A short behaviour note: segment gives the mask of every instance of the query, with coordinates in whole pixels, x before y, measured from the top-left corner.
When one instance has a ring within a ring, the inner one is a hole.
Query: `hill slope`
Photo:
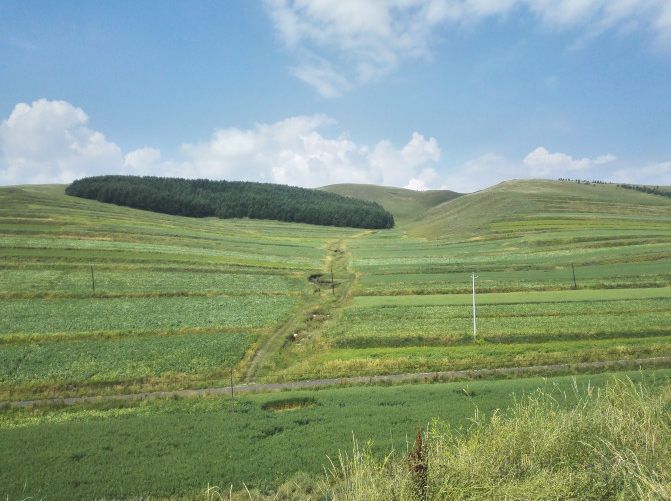
[[[362,184],[335,184],[318,188],[320,190],[354,198],[375,202],[379,204],[392,213],[397,223],[404,224],[416,220],[424,215],[431,208],[461,196],[460,193],[444,190],[417,191],[401,188]]]
[[[663,230],[671,215],[671,199],[630,190],[611,185],[590,185],[571,182],[540,180],[516,180],[502,183],[487,189],[443,203],[428,210],[424,217],[411,225],[410,232],[418,236],[437,238],[468,235],[478,237],[493,233],[510,236],[514,233],[540,232],[573,230],[587,233],[592,230],[641,230],[651,225],[658,229]]]

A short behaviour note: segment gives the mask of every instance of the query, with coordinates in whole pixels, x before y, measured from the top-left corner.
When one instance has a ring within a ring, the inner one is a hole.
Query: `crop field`
[[[384,387],[357,387],[238,396],[233,403],[224,397],[189,400],[167,400],[109,406],[87,406],[7,411],[0,414],[0,443],[4,444],[0,458],[0,495],[11,499],[46,496],[50,499],[153,497],[182,497],[190,499],[203,494],[208,485],[217,485],[227,492],[230,485],[239,491],[243,482],[251,489],[270,490],[301,472],[296,481],[319,478],[330,458],[337,461],[339,451],[351,451],[353,439],[371,445],[373,454],[380,457],[391,450],[404,451],[410,446],[417,428],[425,428],[435,418],[443,419],[456,429],[468,429],[477,407],[480,416],[487,416],[496,409],[504,411],[513,402],[512,393],[518,398],[542,388],[551,392],[562,406],[570,406],[578,395],[598,389],[610,378],[609,374],[587,376],[426,384]],[[671,377],[670,369],[620,374],[650,388],[667,383]]]
[[[205,385],[227,379],[231,369],[240,378],[254,353],[312,292],[306,277],[323,270],[329,242],[357,233],[353,230],[263,221],[200,219],[167,216],[64,196],[62,186],[0,188],[0,400]]]
[[[566,363],[562,372],[580,372],[570,364],[595,361],[594,373],[620,362],[649,369],[627,375],[653,386],[669,380],[671,352],[671,200],[613,186],[532,181],[506,183],[472,195],[436,192],[406,197],[405,191],[363,186],[356,192],[392,206],[401,215],[397,229],[363,230],[255,220],[196,219],[158,214],[64,196],[61,185],[0,188],[0,401],[121,394],[245,384],[418,372],[507,368],[544,374],[542,367]],[[22,410],[9,407],[0,409],[0,494],[10,498],[48,495],[51,499],[144,496],[195,496],[210,483],[272,489],[298,471],[319,475],[327,457],[351,448],[352,436],[373,440],[376,453],[406,447],[406,439],[436,415],[464,427],[476,408],[485,413],[507,406],[511,396],[553,383],[570,394],[572,378],[557,377],[403,386],[369,386],[246,396],[148,401],[124,401]],[[471,272],[477,273],[477,337],[473,338]],[[578,375],[580,383],[602,384],[607,374]]]
[[[430,209],[424,218],[390,231],[379,231],[348,241],[349,269],[355,276],[349,291],[350,296],[310,341],[283,358],[269,378],[344,376],[351,373],[368,374],[537,365],[664,356],[671,356],[671,199],[648,196],[611,186],[536,181],[507,183],[476,194],[464,196]],[[477,273],[478,336],[473,342],[471,272]]]

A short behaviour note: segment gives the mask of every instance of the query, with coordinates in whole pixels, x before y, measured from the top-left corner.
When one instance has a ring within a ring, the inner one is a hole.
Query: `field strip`
[[[515,377],[548,376],[585,372],[613,370],[631,370],[671,365],[671,356],[628,360],[603,361],[517,367],[412,373],[385,375],[357,376],[298,381],[283,383],[257,383],[207,388],[99,396],[58,398],[10,401],[0,402],[0,408],[15,407],[22,408],[47,405],[74,405],[82,403],[93,403],[157,399],[162,398],[191,398],[205,396],[223,396],[233,394],[304,389],[312,389],[345,385],[431,382]]]
[[[609,289],[568,290],[564,291],[533,291],[498,293],[477,293],[477,304],[501,304],[555,302],[572,302],[609,300],[671,298],[671,287],[662,287],[660,288]],[[358,296],[353,298],[353,305],[363,307],[394,306],[431,306],[466,305],[471,304],[472,294],[410,295],[386,296]]]
[[[161,298],[184,297],[204,297],[208,298],[215,297],[227,298],[238,297],[261,297],[268,296],[273,297],[280,296],[284,297],[293,296],[300,296],[303,294],[298,291],[283,291],[279,292],[269,291],[236,291],[222,292],[218,290],[194,291],[179,290],[175,291],[148,291],[114,292],[79,293],[55,291],[33,292],[0,292],[0,300],[64,299],[117,299],[140,298]]]

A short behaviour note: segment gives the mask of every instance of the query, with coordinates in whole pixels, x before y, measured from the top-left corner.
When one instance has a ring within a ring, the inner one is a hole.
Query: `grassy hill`
[[[336,184],[323,187],[318,189],[346,196],[376,202],[392,213],[397,223],[402,225],[420,218],[430,209],[445,202],[461,196],[459,193],[447,190],[414,191],[409,189],[361,184]]]
[[[667,211],[671,208],[671,200],[610,185],[538,180],[517,180],[502,183],[487,189],[452,200],[430,208],[422,219],[412,224],[411,233],[429,238],[448,238],[454,235],[469,235],[475,237],[488,233],[501,233],[503,229],[521,232],[527,230],[542,232],[569,229],[583,231],[607,226],[624,231],[636,228],[642,220],[646,225],[650,216]]]
[[[594,360],[611,360],[671,354],[671,199],[607,185],[591,185],[550,181],[512,181],[429,208],[425,217],[398,230],[380,231],[347,242],[351,268],[357,275],[350,289],[351,300],[334,314],[335,319],[316,340],[312,352],[304,349],[286,366],[286,372],[326,376],[352,373],[376,374],[478,367],[522,366]],[[479,309],[478,342],[474,343],[470,304],[471,273],[476,271]]]
[[[560,363],[564,373],[578,372],[577,363],[590,362],[594,371],[636,366],[649,369],[633,375],[641,380],[668,379],[671,356],[671,200],[611,186],[539,181],[515,181],[446,201],[452,194],[354,186],[350,195],[384,198],[401,217],[400,229],[361,230],[262,220],[179,217],[65,196],[62,186],[0,187],[0,400],[77,395],[111,395],[139,391],[229,385],[232,368],[234,383],[289,381],[323,377],[506,368],[520,375],[551,374],[538,366]],[[138,402],[23,410],[0,409],[0,443],[10,445],[0,452],[0,483],[11,498],[48,495],[49,499],[138,497],[142,495],[195,497],[209,483],[271,489],[298,470],[319,474],[326,455],[336,457],[338,449],[350,449],[352,432],[363,441],[371,438],[379,445],[374,456],[399,447],[433,416],[443,416],[456,426],[467,425],[475,405],[484,413],[507,406],[511,392],[529,392],[545,383],[528,377],[509,380],[377,388],[364,387],[245,396]],[[470,291],[472,271],[477,272],[478,332],[473,340]],[[281,401],[294,397],[307,404],[287,411]],[[584,375],[582,382],[606,381],[601,375]],[[572,380],[553,378],[563,389],[570,390]],[[110,465],[102,477],[98,465]]]

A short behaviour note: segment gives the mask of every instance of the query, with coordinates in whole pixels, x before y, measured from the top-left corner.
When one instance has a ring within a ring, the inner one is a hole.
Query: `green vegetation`
[[[384,464],[366,449],[355,447],[352,456],[340,456],[340,462],[329,470],[330,484],[324,490],[329,493],[329,499],[366,500],[396,499],[400,500],[559,499],[617,500],[622,499],[668,499],[671,495],[671,422],[668,415],[671,402],[671,385],[655,392],[622,380],[609,383],[602,391],[591,391],[581,395],[571,409],[564,408],[564,402],[554,394],[541,392],[520,400],[508,413],[486,416],[476,414],[466,435],[447,423],[434,421],[421,442],[417,440],[412,454],[396,453],[385,457]]]
[[[399,224],[398,229],[374,232],[347,242],[348,270],[355,278],[349,289],[350,299],[332,311],[329,320],[279,356],[268,381],[297,377],[314,377],[519,366],[669,356],[671,346],[671,200],[610,185],[544,181],[515,181],[454,199],[429,209],[424,218]],[[472,341],[471,272],[477,272],[478,341]]]
[[[403,224],[419,219],[429,209],[462,195],[448,190],[439,190],[417,191],[402,188],[388,187],[360,184],[336,184],[318,188],[321,190],[349,197],[378,203],[387,210],[393,214],[396,223]]]
[[[426,384],[384,387],[355,387],[313,391],[237,396],[233,404],[229,397],[129,402],[123,405],[82,405],[63,408],[13,409],[0,413],[0,443],[4,444],[0,458],[0,493],[10,499],[46,496],[50,499],[145,497],[182,497],[191,499],[203,493],[208,485],[218,485],[226,494],[231,483],[235,491],[243,489],[243,482],[252,490],[270,491],[299,472],[304,472],[315,491],[329,458],[337,462],[338,452],[351,450],[353,440],[370,443],[371,460],[379,460],[392,449],[403,455],[414,438],[417,428],[425,429],[437,416],[459,434],[475,428],[471,419],[477,411],[478,424],[514,404],[511,396],[533,395],[540,388],[554,397],[558,408],[572,408],[581,396],[604,385],[611,375],[577,376],[576,383],[569,377]],[[668,384],[671,371],[662,370],[655,372],[634,372],[623,375],[652,388]],[[622,424],[647,416],[631,408],[632,414]],[[575,428],[575,437],[579,436],[583,428]],[[641,418],[640,426],[650,422]],[[603,426],[612,425],[610,418]]]
[[[657,186],[653,187],[651,186],[647,186],[624,184],[617,185],[624,188],[631,189],[647,193],[666,197],[671,198],[671,190],[668,189],[668,187],[661,187]]]
[[[333,186],[326,189],[378,201],[397,216],[397,229],[366,230],[261,220],[180,217],[66,196],[58,185],[0,188],[0,401],[48,397],[117,395],[122,393],[227,386],[232,375],[233,383],[276,382],[318,378],[460,370],[534,367],[533,374],[551,374],[560,363],[562,372],[585,370],[573,364],[589,362],[591,372],[626,367],[656,367],[631,376],[648,388],[668,379],[671,338],[671,199],[613,185],[521,180],[457,198],[452,192],[417,193],[377,187]],[[0,482],[10,499],[35,495],[53,497],[199,496],[209,484],[271,490],[300,470],[310,475],[298,483],[316,491],[314,476],[338,450],[351,450],[352,431],[358,440],[374,439],[371,456],[344,470],[358,479],[390,449],[401,450],[435,416],[465,429],[477,405],[482,416],[509,405],[510,392],[527,393],[542,385],[564,409],[592,407],[570,394],[571,378],[556,378],[557,392],[538,379],[310,391],[236,397],[235,406],[226,398],[113,403],[29,410],[3,409],[0,418]],[[531,475],[498,469],[510,483],[503,485],[511,497],[555,485],[561,468],[546,470],[529,461]],[[643,484],[620,484],[603,471],[593,497],[628,496]],[[550,409],[543,398],[534,410],[559,426],[562,418],[581,427],[580,417]],[[347,478],[334,477],[326,490],[341,495],[363,496]],[[477,272],[478,337],[472,340],[471,273]],[[430,435],[431,441],[449,451],[463,434]],[[373,484],[407,486],[405,477],[386,477],[380,472]],[[573,492],[593,477],[576,475],[563,492]],[[582,396],[587,379],[601,386],[606,376],[579,376]],[[585,471],[579,456],[567,454],[566,463]],[[542,450],[538,441],[520,445],[520,451]],[[483,489],[493,488],[499,476],[484,477]],[[587,421],[582,431],[611,440],[611,435],[598,435]],[[641,405],[652,410],[656,401],[640,397]],[[435,480],[431,493],[446,488]],[[463,496],[477,497],[466,485]]]
[[[394,217],[377,203],[339,196],[333,193],[267,183],[191,180],[172,178],[125,176],[100,176],[75,180],[66,190],[66,194],[124,206],[183,216],[202,217],[269,219],[283,221],[364,228],[390,228],[394,226]]]
[[[211,386],[228,381],[232,367],[237,381],[245,374],[257,350],[314,296],[308,275],[323,272],[331,240],[357,234],[353,230],[264,221],[181,218],[131,209],[63,195],[62,186],[0,188],[0,400]]]

